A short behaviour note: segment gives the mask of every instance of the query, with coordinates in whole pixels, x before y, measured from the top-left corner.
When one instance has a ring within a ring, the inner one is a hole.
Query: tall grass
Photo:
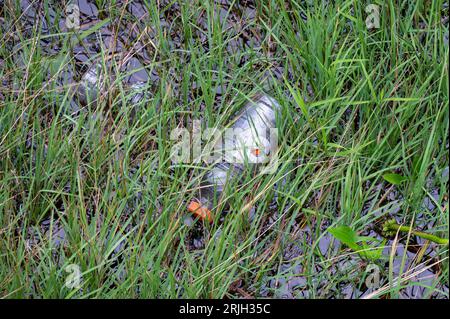
[[[382,258],[374,263],[380,271],[379,287],[366,287],[367,261],[332,238],[326,228],[346,224],[362,234],[380,237],[377,229],[388,216],[448,239],[448,146],[449,140],[448,33],[443,0],[379,2],[380,28],[368,30],[365,23],[367,3],[358,1],[310,2],[256,1],[252,10],[231,0],[227,6],[205,1],[173,2],[143,1],[147,14],[141,18],[132,12],[133,3],[97,1],[98,19],[74,34],[51,22],[52,13],[62,18],[65,8],[59,3],[42,1],[34,24],[25,23],[19,2],[5,1],[2,13],[0,126],[0,296],[6,298],[213,298],[267,297],[318,298],[401,297],[448,298],[448,247],[427,243],[410,236],[389,239]],[[205,169],[201,164],[172,164],[170,131],[177,127],[191,127],[192,120],[201,119],[206,127],[225,126],[253,93],[268,91],[283,107],[278,123],[280,153],[279,168],[273,175],[245,176],[241,185],[229,185],[214,212],[214,224],[186,223],[186,205],[195,195]],[[103,44],[94,60],[99,59],[108,78],[109,95],[95,105],[81,106],[72,101],[78,68],[73,48],[102,42],[105,29],[126,40],[124,54],[108,63],[109,52]],[[148,99],[133,106],[128,102],[132,93],[123,82],[126,74],[118,69],[125,55],[139,57],[147,74],[155,74],[148,83]],[[67,265],[78,265],[82,273],[81,289],[66,286]],[[407,178],[401,185],[390,185],[382,176],[393,171]],[[144,44],[143,50],[135,50],[139,42]],[[58,46],[58,50],[49,52],[50,45]],[[62,228],[66,236],[59,241]]]

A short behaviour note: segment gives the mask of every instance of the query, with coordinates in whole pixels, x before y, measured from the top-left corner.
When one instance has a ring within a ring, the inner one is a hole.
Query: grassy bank
[[[25,12],[16,1],[2,1],[0,59],[0,294],[3,298],[104,298],[109,297],[168,298],[277,297],[300,298],[419,298],[448,298],[448,245],[438,245],[405,233],[382,241],[382,224],[387,218],[443,238],[449,238],[448,189],[449,160],[448,1],[379,1],[379,28],[367,29],[365,2],[338,0],[334,4],[272,1],[221,4],[206,1],[129,3],[98,1],[92,14],[81,13],[81,28],[75,32],[66,30],[64,8],[60,3],[32,2]],[[224,127],[252,94],[266,91],[280,102],[282,115],[278,122],[280,154],[278,170],[273,174],[244,177],[244,183],[226,188],[225,202],[214,210],[214,224],[186,223],[186,205],[196,194],[204,168],[198,164],[172,165],[170,131],[177,127],[191,128],[192,120],[200,119],[207,127]],[[88,64],[99,60],[107,79],[108,94],[95,105],[81,105],[74,97],[74,87]],[[381,240],[372,247],[384,249],[381,257],[370,260],[335,239],[327,229],[346,225],[359,234]],[[147,73],[146,98],[139,103],[129,103],[133,93],[125,82],[136,71]],[[68,265],[75,265],[81,270],[81,288],[65,284],[72,273]],[[369,264],[376,267],[380,280],[373,286],[367,283]],[[124,71],[121,65],[133,56],[142,64],[133,71]],[[401,180],[386,179],[386,174],[400,174]]]

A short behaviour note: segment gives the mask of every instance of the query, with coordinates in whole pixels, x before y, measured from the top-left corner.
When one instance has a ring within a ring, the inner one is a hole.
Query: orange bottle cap
[[[258,148],[254,148],[252,151],[252,153],[253,155],[258,157],[261,153],[261,150]]]
[[[212,222],[212,215],[210,210],[199,202],[195,200],[194,200],[189,203],[187,207],[188,211],[199,217],[203,220],[207,220],[208,222]]]

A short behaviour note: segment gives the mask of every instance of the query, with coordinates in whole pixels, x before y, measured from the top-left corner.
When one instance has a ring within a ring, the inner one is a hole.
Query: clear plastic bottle
[[[257,95],[243,107],[242,111],[235,117],[230,128],[225,135],[223,141],[218,141],[226,147],[213,148],[223,151],[223,155],[221,159],[212,165],[204,177],[197,197],[188,204],[188,210],[203,219],[211,222],[213,218],[211,211],[214,205],[220,197],[227,183],[231,181],[238,181],[241,176],[248,170],[256,171],[268,162],[269,158],[276,150],[276,144],[267,139],[267,134],[270,134],[270,130],[276,129],[276,118],[280,108],[279,103],[271,97],[266,95]]]
[[[99,63],[93,63],[83,75],[77,89],[77,94],[79,102],[83,105],[91,105],[95,106],[99,98],[106,95],[106,77],[103,71],[103,66]],[[129,103],[133,106],[140,103],[146,96],[146,90],[147,82],[142,81],[138,81],[134,83],[127,85],[130,91]],[[110,80],[114,81],[114,76],[110,76]],[[128,81],[124,82],[128,84]]]

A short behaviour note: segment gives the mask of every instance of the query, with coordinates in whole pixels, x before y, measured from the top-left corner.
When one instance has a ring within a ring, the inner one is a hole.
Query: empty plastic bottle
[[[106,95],[106,78],[101,63],[94,63],[83,75],[77,89],[78,100],[84,105],[91,105],[95,106],[98,100],[102,95]],[[143,81],[139,81],[129,85],[129,89],[131,94],[128,100],[131,105],[133,106],[141,102],[146,96],[146,90],[147,83]],[[114,76],[110,76],[110,81],[114,81]]]
[[[243,109],[235,118],[230,128],[226,130],[223,141],[219,141],[224,147],[214,147],[214,149],[221,151],[223,156],[213,164],[203,178],[199,192],[198,197],[189,203],[188,210],[201,218],[211,222],[212,218],[211,210],[222,194],[227,183],[231,181],[238,181],[241,176],[249,170],[255,171],[270,161],[270,157],[276,152],[276,136],[272,134],[276,128],[276,118],[280,108],[278,102],[274,99],[266,95],[258,95],[243,107]]]
[[[82,77],[78,87],[77,93],[79,101],[84,105],[96,104],[96,102],[101,95],[104,94],[105,88],[105,78],[102,74],[102,65],[99,63],[93,63],[90,67],[84,74]]]

